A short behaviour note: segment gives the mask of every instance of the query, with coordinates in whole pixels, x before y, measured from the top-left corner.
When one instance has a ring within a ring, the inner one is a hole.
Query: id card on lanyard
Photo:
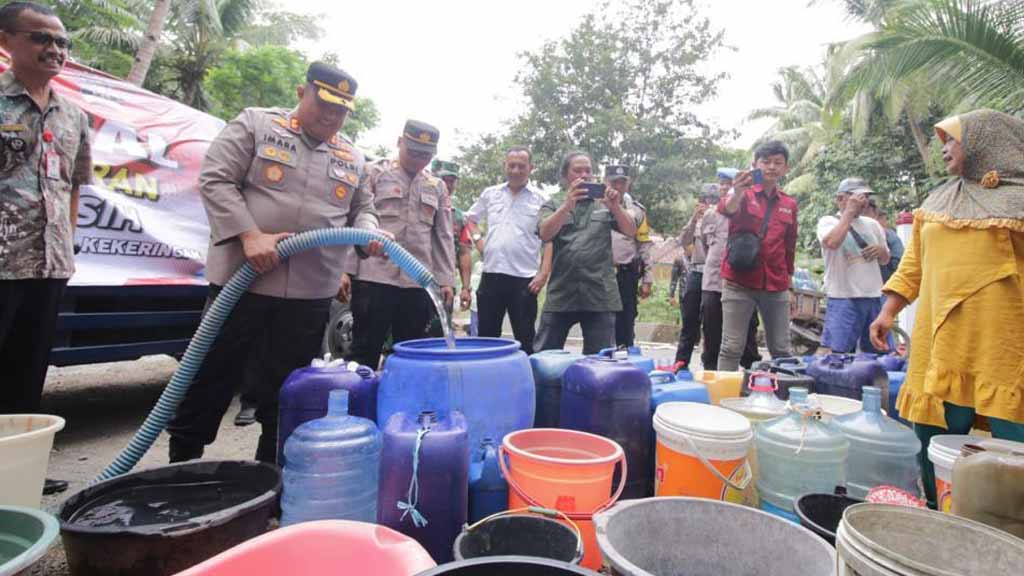
[[[60,155],[55,151],[52,143],[54,138],[53,133],[45,128],[42,136],[43,142],[42,146],[43,150],[43,160],[44,174],[47,179],[58,180],[61,178],[61,164]]]

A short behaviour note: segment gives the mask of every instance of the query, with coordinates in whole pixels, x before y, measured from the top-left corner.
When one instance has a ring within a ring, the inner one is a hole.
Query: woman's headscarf
[[[957,228],[987,228],[998,227],[1024,231],[1024,120],[997,111],[982,109],[944,120],[935,126],[941,139],[955,138],[961,145],[965,156],[962,176],[943,185],[931,192],[919,211],[924,220],[942,223]]]

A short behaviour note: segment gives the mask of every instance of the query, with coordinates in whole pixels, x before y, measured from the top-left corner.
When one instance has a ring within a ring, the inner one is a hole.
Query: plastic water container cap
[[[778,389],[777,378],[775,375],[764,372],[756,372],[751,375],[749,383],[750,390],[760,392],[773,392]]]
[[[617,350],[612,353],[611,357],[614,359],[624,360],[629,358],[629,352],[626,350]]]
[[[328,416],[334,417],[345,416],[349,415],[349,391],[345,389],[334,389],[329,392],[328,401]]]
[[[314,358],[311,362],[311,367],[318,368],[333,368],[345,364],[345,360],[340,358],[338,359],[333,359],[330,352],[324,354],[323,358]]]
[[[982,440],[982,438],[968,435],[937,435],[932,437],[928,449],[928,456],[932,463],[940,466],[946,469],[951,469],[960,455],[962,447],[966,444],[976,442]]]

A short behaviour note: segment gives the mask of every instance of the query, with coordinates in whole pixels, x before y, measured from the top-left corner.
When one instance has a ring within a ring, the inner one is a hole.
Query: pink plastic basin
[[[430,555],[414,540],[386,527],[362,522],[338,520],[325,520],[297,524],[270,532],[236,546],[177,575],[182,576],[214,575],[219,576],[266,576],[287,574],[291,576],[321,576],[325,574],[372,574],[376,576],[409,576],[437,566]]]

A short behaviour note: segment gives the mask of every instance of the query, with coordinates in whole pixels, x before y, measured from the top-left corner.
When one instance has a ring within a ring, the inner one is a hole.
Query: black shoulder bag
[[[772,214],[773,209],[778,199],[777,194],[767,201],[765,213],[759,233],[747,232],[741,232],[730,236],[727,243],[727,261],[733,270],[741,272],[748,271],[754,268],[758,260],[760,253],[761,243],[766,233]]]

